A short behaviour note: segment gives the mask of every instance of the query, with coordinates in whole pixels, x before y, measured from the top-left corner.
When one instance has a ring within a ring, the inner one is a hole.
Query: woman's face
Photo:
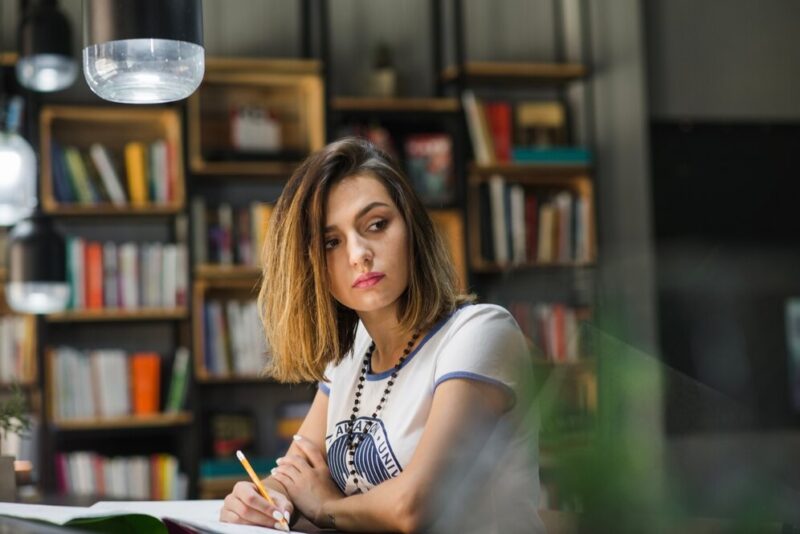
[[[358,175],[343,179],[332,187],[327,198],[324,240],[328,274],[332,293],[335,299],[343,305],[358,312],[367,313],[382,310],[394,305],[408,285],[408,239],[405,221],[380,180],[368,175]]]

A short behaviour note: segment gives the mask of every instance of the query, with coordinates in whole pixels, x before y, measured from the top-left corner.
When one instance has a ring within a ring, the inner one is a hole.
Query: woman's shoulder
[[[451,317],[451,327],[460,328],[467,326],[471,327],[475,326],[510,325],[516,326],[516,322],[511,313],[506,309],[500,305],[488,303],[474,303],[464,305],[456,310],[456,311]]]

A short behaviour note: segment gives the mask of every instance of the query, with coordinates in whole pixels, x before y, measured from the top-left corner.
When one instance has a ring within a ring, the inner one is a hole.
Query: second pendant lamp
[[[83,18],[84,38],[83,61],[84,74],[90,88],[103,99],[120,103],[147,104],[168,102],[186,98],[196,90],[203,78],[205,62],[203,42],[202,0],[83,0]]]

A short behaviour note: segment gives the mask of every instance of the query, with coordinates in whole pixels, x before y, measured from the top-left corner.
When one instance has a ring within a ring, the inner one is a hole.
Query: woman
[[[310,156],[291,177],[275,207],[265,248],[264,280],[258,301],[272,352],[271,375],[284,382],[319,381],[319,387],[310,410],[288,452],[264,482],[277,506],[268,505],[251,483],[239,482],[225,500],[220,520],[280,528],[277,519],[298,512],[319,526],[351,531],[492,531],[532,532],[541,528],[537,514],[538,474],[535,468],[535,435],[524,417],[531,404],[522,398],[532,371],[525,340],[510,314],[500,306],[472,304],[473,297],[459,294],[450,257],[428,214],[394,162],[368,142],[347,137]]]

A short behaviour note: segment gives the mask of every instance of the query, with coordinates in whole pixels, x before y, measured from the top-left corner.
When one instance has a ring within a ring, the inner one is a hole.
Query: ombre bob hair
[[[337,364],[352,350],[359,318],[356,312],[336,301],[330,290],[323,230],[326,218],[326,203],[331,187],[349,176],[371,176],[382,183],[405,221],[408,238],[408,286],[399,298],[398,319],[403,330],[426,329],[464,302],[473,301],[475,296],[460,294],[455,270],[444,241],[420,200],[393,159],[366,140],[348,136],[334,142],[308,157],[292,175],[279,198],[272,214],[263,251],[263,279],[258,298],[258,307],[272,355],[265,373],[282,382],[294,383],[325,380],[324,371],[329,363]]]

